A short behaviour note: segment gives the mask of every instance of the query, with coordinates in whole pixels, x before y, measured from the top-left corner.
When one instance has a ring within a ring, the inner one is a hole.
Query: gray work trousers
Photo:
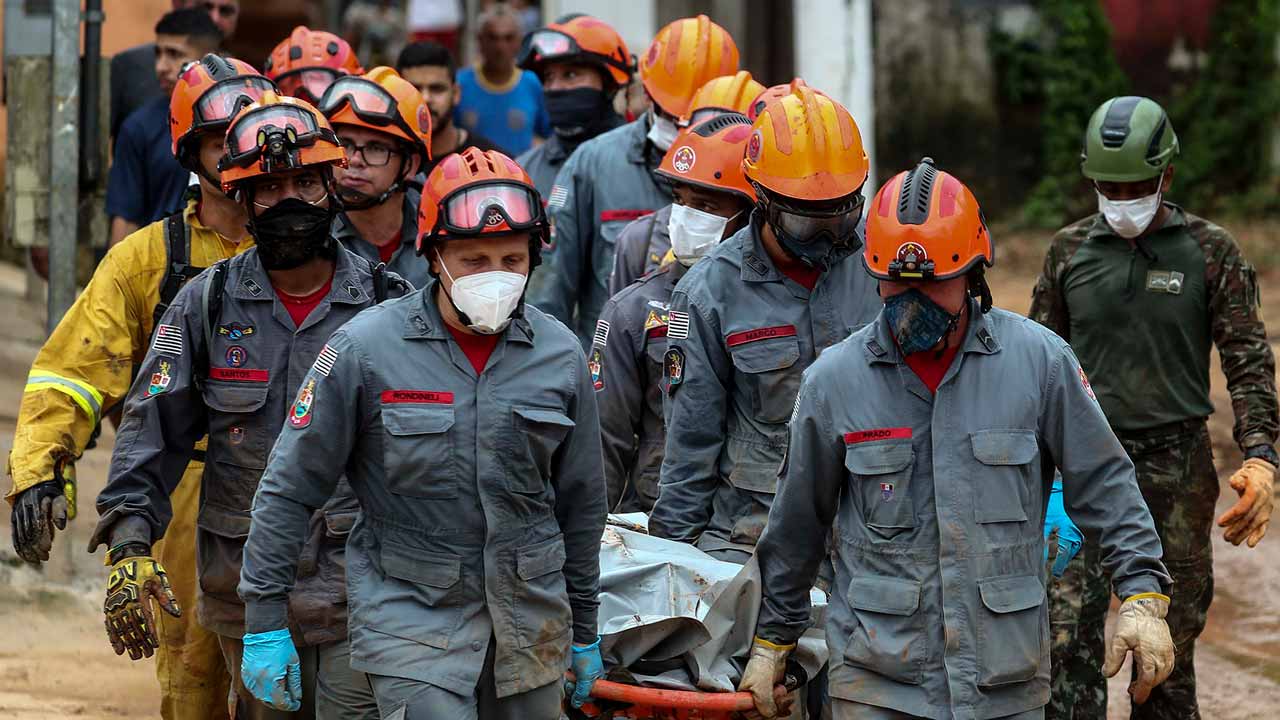
[[[378,709],[368,678],[364,673],[351,669],[349,641],[344,640],[326,645],[298,648],[302,677],[303,697],[300,711],[292,712],[273,709],[253,697],[241,681],[240,672],[244,644],[237,638],[219,636],[219,642],[228,672],[234,681],[228,703],[231,716],[239,720],[378,720]]]
[[[832,698],[832,714],[833,720],[925,720],[917,716],[876,706]],[[1044,720],[1044,708],[1038,708],[1029,711],[1001,717],[995,720]]]
[[[368,674],[383,720],[557,720],[561,718],[563,695],[563,681],[559,680],[527,692],[497,699],[493,673],[495,642],[491,638],[475,692],[470,695],[462,695],[425,682],[397,677]]]

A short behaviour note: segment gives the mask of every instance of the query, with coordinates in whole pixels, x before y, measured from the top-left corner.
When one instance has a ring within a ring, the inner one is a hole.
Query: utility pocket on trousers
[[[453,407],[447,406],[382,405],[383,439],[383,454],[388,486],[393,493],[411,497],[434,499],[444,499],[456,497],[458,493],[458,481],[449,432],[455,421]]]
[[[922,583],[911,580],[879,576],[861,576],[851,580],[847,596],[857,623],[845,651],[845,661],[905,684],[918,684],[922,681],[926,650],[923,617],[918,614]]]
[[[890,539],[903,532],[917,527],[910,489],[911,478],[914,466],[914,452],[910,440],[852,444],[846,447],[845,466],[851,476],[854,491],[861,499],[866,527],[876,535],[885,539]]]
[[[567,558],[562,534],[550,539],[530,546],[519,548],[516,552],[516,573],[518,577],[514,617],[520,647],[528,647],[558,639],[567,631],[571,618],[571,612],[563,570]]]
[[[979,657],[979,686],[988,687],[1031,681],[1036,675],[1042,658],[1048,651],[1048,622],[1045,590],[1039,578],[1030,575],[981,579],[978,583],[983,609],[975,627]]]
[[[202,592],[215,596],[237,598],[237,591],[243,559],[243,551],[250,527],[250,514],[205,502],[199,509],[197,519],[198,530],[196,547],[198,580]]]
[[[985,430],[970,433],[971,447],[975,458],[981,465],[978,476],[973,479],[975,518],[978,523],[1022,522],[1028,519],[1027,506],[1032,479],[1032,464],[1038,453],[1038,443],[1034,430]]]

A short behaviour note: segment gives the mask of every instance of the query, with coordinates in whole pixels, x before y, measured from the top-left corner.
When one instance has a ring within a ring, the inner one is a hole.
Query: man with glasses
[[[296,26],[289,37],[277,44],[264,63],[264,74],[275,82],[283,94],[301,99],[314,106],[318,106],[320,99],[331,84],[340,77],[348,75],[361,75],[364,71],[354,51],[346,40],[329,32],[312,30],[304,26]]]
[[[674,291],[668,315],[663,387],[667,430],[658,497],[649,518],[650,534],[695,545],[720,559],[742,563],[748,559],[765,526],[786,444],[787,425],[804,370],[825,350],[874,318],[881,304],[873,282],[860,268],[855,252],[862,244],[858,230],[868,163],[857,126],[845,107],[797,82],[790,94],[769,104],[755,120],[742,167],[757,196],[750,223],[692,266]]]
[[[1217,521],[1229,543],[1256,546],[1267,530],[1272,510],[1274,477],[1280,459],[1274,447],[1280,425],[1275,384],[1275,362],[1262,318],[1256,272],[1227,230],[1168,202],[1180,142],[1164,109],[1148,98],[1132,96],[1107,99],[1090,118],[1083,142],[1082,173],[1095,187],[1099,212],[1060,230],[1054,237],[1033,295],[1030,315],[1071,343],[1115,434],[1137,468],[1137,481],[1155,522],[1172,581],[1168,621],[1177,653],[1170,679],[1130,712],[1133,718],[1199,718],[1194,660],[1195,641],[1204,628],[1214,590],[1211,535],[1219,484],[1206,419],[1215,410],[1210,397],[1211,346],[1217,347],[1235,415],[1234,440],[1244,460],[1228,483],[1242,497]],[[1081,552],[1051,589],[1053,684],[1047,718],[1100,717],[1107,713],[1107,685],[1103,675],[1104,629],[1111,587],[1097,538],[1086,538]]]
[[[337,191],[345,210],[336,217],[333,233],[343,246],[374,264],[383,263],[416,286],[424,286],[429,278],[427,264],[417,257],[413,247],[420,193],[408,186],[423,165],[430,160],[431,114],[418,90],[389,67],[377,67],[364,76],[345,76],[329,87],[319,107],[331,123],[348,158],[348,167],[334,170]]]
[[[283,629],[307,517],[328,499],[345,468],[362,513],[348,544],[347,582],[350,589],[352,666],[368,674],[384,718],[547,720],[560,717],[566,669],[574,672],[573,705],[581,706],[602,669],[597,626],[599,543],[606,515],[596,403],[584,357],[575,337],[556,321],[523,302],[527,276],[536,267],[546,225],[541,201],[526,173],[509,157],[472,148],[443,159],[426,181],[416,247],[430,262],[433,279],[424,289],[362,314],[335,334],[303,383],[258,491],[240,580],[250,632],[265,633]],[[270,674],[284,679],[293,660],[282,653]]]
[[[107,484],[97,499],[100,518],[89,547],[107,546],[110,571],[104,608],[108,636],[115,650],[136,659],[152,652],[159,609],[176,618],[183,610],[171,591],[167,571],[153,555],[153,544],[165,536],[171,515],[171,495],[201,436],[208,434],[207,460],[201,486],[196,555],[200,597],[196,611],[200,624],[215,633],[235,689],[236,718],[330,717],[375,718],[378,712],[365,677],[349,667],[343,549],[358,510],[349,488],[343,483],[300,530],[302,575],[289,600],[291,622],[274,633],[245,634],[245,610],[236,590],[255,491],[290,402],[299,392],[306,369],[329,352],[324,344],[336,329],[385,296],[406,294],[408,285],[342,248],[329,233],[336,207],[331,168],[345,163],[345,154],[322,114],[303,101],[268,92],[236,115],[227,130],[220,177],[223,189],[243,205],[256,246],[230,261],[218,263],[185,286],[158,323],[138,377],[128,397]],[[271,680],[263,669],[283,652],[296,653],[291,633],[304,650],[290,677],[290,697],[272,696],[270,707],[257,700]]]
[[[182,68],[188,63],[216,50],[222,41],[221,33],[205,12],[193,9],[171,11],[155,25],[156,45],[154,68],[162,93],[139,108],[123,123],[113,148],[113,157],[107,184],[106,210],[110,220],[110,245],[115,245],[131,233],[180,209],[182,196],[189,184],[190,173],[176,162],[168,147],[169,123],[168,113],[170,97]]]
[[[46,342],[32,366],[19,410],[13,447],[9,457],[14,547],[20,557],[32,563],[48,560],[55,532],[76,514],[74,466],[104,416],[118,410],[137,372],[136,360],[145,354],[155,323],[186,280],[205,268],[252,246],[243,206],[224,194],[217,173],[227,124],[238,109],[260,97],[272,84],[247,64],[207,54],[200,62],[190,64],[178,78],[166,115],[171,118],[169,147],[180,165],[199,178],[200,193],[180,212],[137,231],[109,251],[89,283]],[[227,717],[225,700],[230,685],[216,637],[188,616],[163,619],[157,627],[156,672],[161,688],[160,713],[167,720],[219,720]],[[204,448],[200,443],[171,498],[172,516],[164,542],[153,548],[154,557],[175,572],[172,588],[181,605],[194,606],[198,592],[195,574],[195,530]]]

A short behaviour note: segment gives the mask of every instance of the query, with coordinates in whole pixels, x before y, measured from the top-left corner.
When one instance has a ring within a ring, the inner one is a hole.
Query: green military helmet
[[[1160,176],[1179,150],[1179,143],[1166,112],[1158,103],[1145,97],[1123,96],[1107,100],[1092,114],[1085,135],[1081,159],[1083,175],[1095,181],[1114,182],[1138,182]]]

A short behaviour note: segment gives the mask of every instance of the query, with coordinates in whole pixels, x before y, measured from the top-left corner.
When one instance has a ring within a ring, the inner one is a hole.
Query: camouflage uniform
[[[1060,231],[1054,238],[1034,292],[1030,316],[1058,333],[1074,346],[1119,439],[1136,466],[1139,485],[1161,537],[1165,563],[1174,581],[1167,620],[1175,643],[1176,661],[1173,672],[1143,706],[1133,706],[1132,718],[1200,718],[1195,695],[1194,642],[1204,627],[1213,592],[1211,533],[1219,487],[1206,422],[1212,407],[1208,397],[1209,341],[1218,347],[1235,414],[1234,439],[1248,455],[1271,450],[1278,427],[1274,361],[1259,312],[1260,300],[1254,271],[1226,230],[1168,204],[1171,211],[1163,226],[1131,248],[1095,214]],[[1097,544],[1089,540],[1051,592],[1053,691],[1046,718],[1100,718],[1106,716],[1106,684],[1100,670],[1104,655],[1104,624],[1111,592],[1099,562]],[[1127,268],[1115,260],[1127,256]],[[1114,280],[1127,277],[1123,288]]]

